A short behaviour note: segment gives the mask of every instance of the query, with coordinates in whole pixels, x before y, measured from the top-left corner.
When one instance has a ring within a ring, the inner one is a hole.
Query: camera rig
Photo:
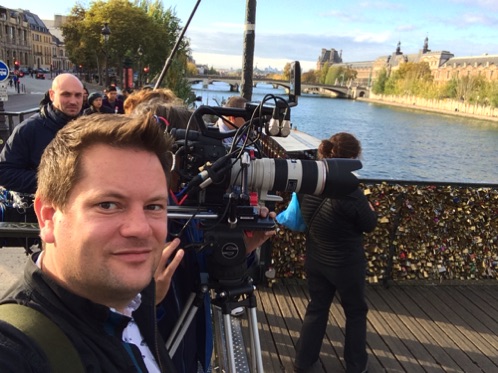
[[[359,160],[343,159],[307,160],[269,158],[265,152],[264,139],[273,136],[287,137],[291,129],[290,115],[292,106],[297,106],[297,98],[300,94],[300,67],[297,61],[292,64],[288,99],[268,94],[260,103],[248,102],[244,108],[218,107],[202,105],[195,110],[185,129],[171,128],[170,133],[175,139],[175,173],[178,180],[176,194],[178,204],[168,209],[170,218],[196,219],[203,233],[203,241],[198,243],[199,249],[207,249],[211,251],[207,258],[210,278],[222,286],[238,286],[243,280],[247,271],[244,235],[251,231],[275,229],[274,219],[260,217],[259,206],[282,200],[275,192],[295,192],[333,197],[343,196],[353,191],[360,183],[352,171],[362,168]],[[226,120],[230,117],[244,118],[245,123],[236,130],[221,133],[218,126],[209,123],[206,117]]]

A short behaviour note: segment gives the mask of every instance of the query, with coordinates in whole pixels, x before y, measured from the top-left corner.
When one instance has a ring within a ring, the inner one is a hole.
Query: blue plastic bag
[[[290,203],[289,204],[286,209],[278,214],[276,218],[277,222],[287,228],[293,231],[302,232],[306,231],[306,225],[302,217],[300,205],[297,196],[297,194],[293,191]]]

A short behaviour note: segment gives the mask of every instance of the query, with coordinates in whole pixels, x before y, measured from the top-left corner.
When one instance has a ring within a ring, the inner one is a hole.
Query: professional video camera
[[[175,170],[179,179],[178,206],[168,210],[171,217],[187,217],[199,219],[204,235],[201,246],[213,250],[208,257],[210,277],[224,286],[237,286],[246,272],[246,255],[243,237],[245,231],[268,230],[276,228],[273,219],[260,217],[258,204],[282,200],[275,192],[294,192],[332,197],[345,195],[353,191],[359,184],[352,172],[362,167],[359,160],[334,159],[318,160],[275,159],[267,157],[263,141],[268,136],[288,136],[291,128],[290,108],[297,105],[297,98],[300,94],[300,66],[298,61],[291,64],[291,75],[288,100],[272,95],[265,96],[261,103],[247,103],[245,108],[213,107],[203,105],[196,109],[186,129],[172,129],[171,134],[175,137],[176,157]],[[220,132],[218,127],[206,123],[205,116],[218,118],[241,117],[246,121],[239,129],[224,133]]]

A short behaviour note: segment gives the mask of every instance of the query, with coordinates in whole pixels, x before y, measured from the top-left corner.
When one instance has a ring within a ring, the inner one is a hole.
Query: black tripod
[[[216,247],[212,247],[212,254],[208,256],[209,281],[207,275],[202,278],[197,291],[191,293],[177,323],[165,344],[172,358],[197,312],[204,302],[206,294],[211,291],[212,314],[220,366],[223,371],[230,373],[256,372],[263,373],[263,368],[257,319],[255,289],[252,279],[246,274],[247,268],[245,250],[242,240],[242,232],[237,230],[232,233],[214,231],[204,235],[209,243],[212,234],[216,239]],[[243,342],[239,320],[231,316],[231,311],[238,307],[244,307],[247,312],[250,344],[250,363]]]
[[[212,309],[219,362],[226,373],[255,372],[262,373],[263,369],[256,308],[256,298],[254,294],[255,287],[252,283],[252,279],[248,278],[247,282],[241,286],[228,289],[214,288],[211,300]],[[191,293],[186,305],[167,341],[166,346],[172,358],[187,330],[203,302],[206,294],[211,287],[202,283],[197,293]],[[240,323],[231,316],[231,311],[238,307],[243,307],[247,310],[248,319],[250,346],[250,366],[244,349],[240,327]]]

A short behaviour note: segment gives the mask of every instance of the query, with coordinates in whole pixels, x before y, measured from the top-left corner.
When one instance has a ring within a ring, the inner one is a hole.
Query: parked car
[[[45,79],[45,75],[43,73],[39,72],[37,72],[35,78],[38,79]]]

